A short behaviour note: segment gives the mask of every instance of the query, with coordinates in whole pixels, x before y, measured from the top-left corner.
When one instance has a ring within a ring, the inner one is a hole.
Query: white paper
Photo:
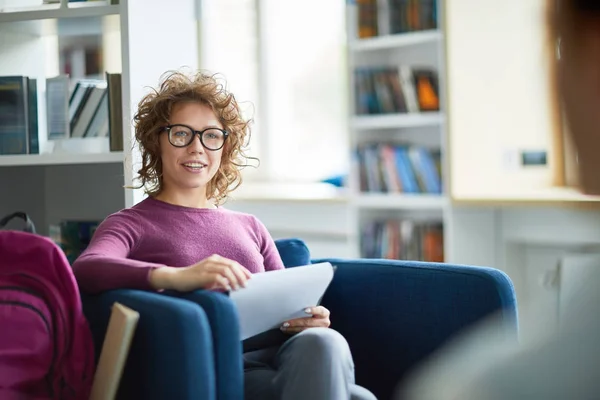
[[[254,274],[247,282],[246,287],[229,293],[237,308],[239,317],[241,341],[271,329],[279,328],[283,322],[295,318],[308,317],[304,310],[305,308],[316,306],[333,278],[334,268],[329,262],[316,264]]]

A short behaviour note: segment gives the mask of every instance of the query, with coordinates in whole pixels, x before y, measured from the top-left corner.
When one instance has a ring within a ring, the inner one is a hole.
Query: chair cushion
[[[296,238],[288,238],[284,239],[274,240],[285,267],[293,267],[306,265],[310,264],[311,256],[308,248],[303,240]]]

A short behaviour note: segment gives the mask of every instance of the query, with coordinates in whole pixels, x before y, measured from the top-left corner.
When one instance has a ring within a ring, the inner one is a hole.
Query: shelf
[[[389,35],[363,39],[357,39],[350,44],[350,49],[353,51],[365,51],[389,49],[393,49],[424,44],[432,44],[440,42],[442,38],[442,33],[438,30],[428,30],[426,31],[422,31]]]
[[[270,182],[245,182],[230,195],[232,202],[239,201],[266,202],[294,202],[343,203],[347,201],[347,197],[343,188],[338,188],[332,185],[323,183],[292,183]]]
[[[96,153],[80,154],[56,153],[42,154],[20,155],[0,155],[0,167],[21,166],[65,165],[82,164],[116,163],[120,163],[124,161],[124,156],[123,152],[113,152],[109,153]]]
[[[355,129],[367,130],[370,129],[383,129],[406,128],[432,126],[441,125],[444,120],[443,114],[436,112],[431,112],[429,113],[392,114],[355,116],[351,122],[351,126]]]
[[[76,3],[70,3],[67,8],[61,8],[59,4],[42,5],[38,7],[16,8],[10,8],[6,10],[0,9],[0,23],[11,22],[19,22],[35,20],[60,19],[67,18],[94,17],[99,17],[116,14],[120,13],[120,5],[106,5],[102,2],[98,2],[103,5],[93,4],[97,2],[80,2]]]
[[[442,210],[447,203],[446,198],[440,195],[420,194],[411,194],[381,193],[363,193],[353,198],[352,203],[359,208],[370,209],[408,210]]]
[[[538,207],[547,206],[568,206],[600,208],[600,196],[583,194],[575,188],[565,187],[545,187],[541,188],[503,188],[504,190],[497,189],[497,191],[481,193],[466,193],[459,195],[454,195],[452,199],[452,203],[458,205],[483,206],[509,207],[514,206],[534,206]]]

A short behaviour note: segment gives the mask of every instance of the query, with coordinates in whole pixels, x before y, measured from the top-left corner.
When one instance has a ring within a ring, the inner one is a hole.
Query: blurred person
[[[600,399],[600,255],[589,254],[570,257],[579,264],[593,267],[585,277],[581,276],[579,286],[565,302],[565,307],[561,312],[558,330],[551,326],[551,317],[539,312],[535,304],[525,307],[524,320],[535,323],[535,329],[526,337],[521,337],[518,343],[492,318],[455,340],[424,363],[398,390],[397,399],[422,400],[579,399]],[[569,132],[577,149],[580,186],[584,194],[600,194],[600,94],[600,0],[548,0],[548,30],[552,48],[559,44],[560,53],[556,85],[561,106],[565,113]]]
[[[274,242],[265,226],[255,216],[225,209],[221,205],[231,191],[241,184],[241,168],[248,162],[243,150],[249,133],[249,122],[243,119],[237,101],[215,77],[201,72],[189,76],[181,72],[172,72],[165,75],[159,86],[140,101],[134,120],[135,134],[142,156],[142,168],[137,172],[148,197],[136,205],[108,216],[98,227],[89,245],[72,266],[82,292],[96,293],[119,288],[129,288],[153,291],[170,290],[185,292],[200,289],[223,291],[236,290],[243,287],[252,274],[282,269],[284,265]],[[306,309],[307,317],[284,322],[278,342],[244,355],[244,393],[247,400],[292,399],[344,399],[367,400],[375,398],[369,391],[355,384],[353,359],[347,341],[337,332],[330,328],[329,311],[320,305]]]

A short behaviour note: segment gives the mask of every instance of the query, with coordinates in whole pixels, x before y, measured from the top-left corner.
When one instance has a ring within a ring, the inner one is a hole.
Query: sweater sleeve
[[[267,229],[262,222],[255,217],[254,220],[255,220],[256,228],[259,234],[260,242],[260,250],[264,260],[265,271],[271,271],[275,270],[284,269],[284,265],[278,250],[273,239]]]
[[[108,290],[122,288],[153,290],[149,281],[149,272],[154,268],[165,266],[163,265],[139,261],[128,258],[132,250],[141,238],[139,225],[134,215],[127,215],[123,213],[117,213],[109,216],[99,225],[89,245],[73,264],[74,274],[82,291],[89,293],[97,293]]]

